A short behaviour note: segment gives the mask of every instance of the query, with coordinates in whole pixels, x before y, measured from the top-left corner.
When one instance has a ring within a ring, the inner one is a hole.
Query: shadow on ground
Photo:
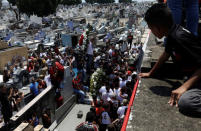
[[[153,86],[149,88],[152,92],[153,93],[157,95],[164,96],[165,97],[169,97],[171,94],[172,89],[168,87],[164,86]]]
[[[169,97],[171,96],[171,92],[176,89],[182,85],[182,82],[177,81],[173,81],[166,79],[162,80],[160,80],[166,82],[172,86],[173,87],[163,86],[164,85],[158,86],[152,86],[149,88],[152,92],[153,93],[160,96]]]

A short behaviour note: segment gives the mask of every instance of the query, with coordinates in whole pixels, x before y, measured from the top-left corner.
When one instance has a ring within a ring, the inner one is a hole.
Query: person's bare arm
[[[11,99],[13,95],[13,88],[10,88],[9,93],[8,99]]]
[[[191,79],[189,79],[181,86],[177,89],[173,91],[172,92],[171,97],[168,103],[172,106],[173,106],[175,102],[176,106],[178,106],[178,101],[182,94],[184,93],[189,89],[197,82],[200,80],[201,80],[201,68],[200,68],[189,78]]]
[[[169,54],[164,51],[160,57],[158,61],[151,70],[147,73],[141,73],[139,74],[141,78],[142,77],[149,77],[153,76],[153,75],[157,70],[158,69],[162,66],[165,62],[166,61],[169,59],[170,55],[171,54]]]

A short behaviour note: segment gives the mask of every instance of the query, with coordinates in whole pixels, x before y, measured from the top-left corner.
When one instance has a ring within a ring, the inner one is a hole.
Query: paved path
[[[55,130],[56,131],[74,131],[76,127],[77,126],[82,122],[84,122],[85,121],[87,112],[91,111],[90,110],[91,105],[90,107],[90,105],[78,104],[76,104],[65,118],[58,126]],[[77,118],[77,114],[80,110],[83,111],[83,117],[81,118]]]

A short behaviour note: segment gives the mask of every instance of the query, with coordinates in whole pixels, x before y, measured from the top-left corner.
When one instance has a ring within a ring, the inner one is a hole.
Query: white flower
[[[94,82],[94,86],[96,87],[97,83],[98,82]]]
[[[97,76],[98,74],[98,72],[94,72],[94,76]]]

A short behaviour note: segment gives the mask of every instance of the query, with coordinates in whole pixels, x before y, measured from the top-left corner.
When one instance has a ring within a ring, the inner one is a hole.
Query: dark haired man
[[[174,24],[172,14],[169,8],[168,8],[163,4],[155,4],[150,8],[149,8],[145,15],[145,19],[149,27],[153,33],[156,37],[161,38],[165,36],[167,37],[167,44],[166,42],[165,50],[160,57],[158,61],[151,70],[147,73],[141,73],[140,76],[143,77],[149,77],[153,76],[157,69],[161,67],[166,60],[171,56],[173,60],[180,68],[181,72],[185,73],[189,75],[189,79],[182,85],[177,89],[172,91],[171,97],[169,103],[172,107],[175,103],[181,110],[189,112],[196,112],[201,113],[201,87],[197,85],[199,85],[201,77],[201,44],[198,38],[191,33],[189,31],[178,25]]]
[[[8,89],[7,89],[5,84],[4,83],[0,83],[0,101],[2,106],[1,108],[1,112],[2,112],[5,125],[9,124],[10,120],[10,119],[12,116],[12,106],[9,101],[9,96],[11,96],[11,94],[12,93],[8,94]]]
[[[99,131],[98,126],[99,125],[94,124],[94,120],[95,116],[93,112],[89,112],[88,114],[87,112],[86,120],[88,121],[81,123],[81,124],[77,126],[75,130],[78,131]]]

